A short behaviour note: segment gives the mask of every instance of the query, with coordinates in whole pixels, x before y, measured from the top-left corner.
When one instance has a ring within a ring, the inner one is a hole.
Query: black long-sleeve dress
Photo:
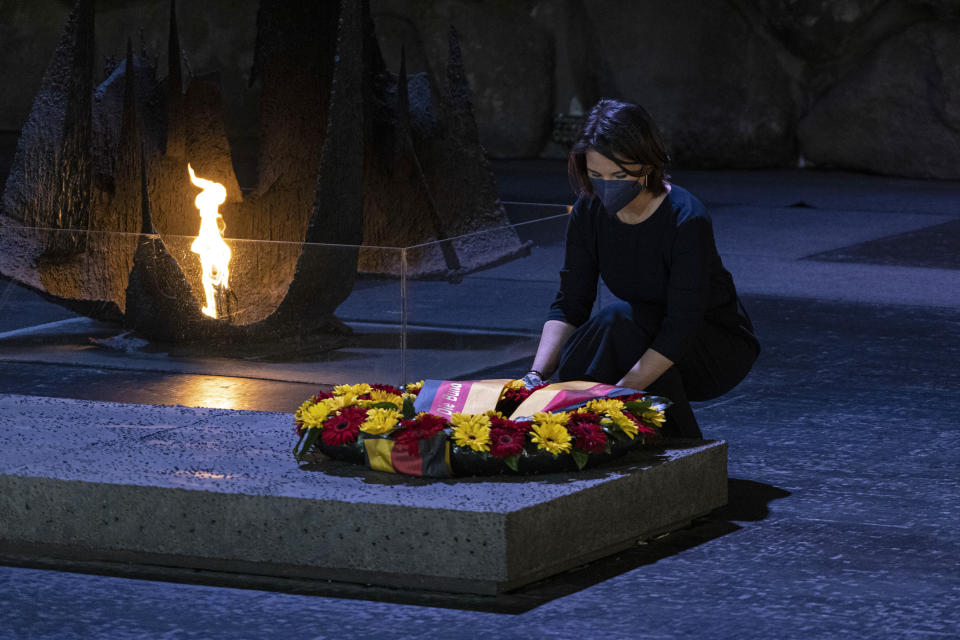
[[[669,435],[700,436],[699,428],[687,401],[714,398],[730,390],[748,373],[760,349],[750,321],[739,300],[731,274],[725,269],[716,248],[711,220],[703,203],[681,186],[671,185],[671,190],[653,214],[641,223],[626,224],[604,209],[598,197],[581,196],[572,209],[566,236],[564,265],[560,273],[561,285],[547,316],[579,327],[564,347],[558,372],[561,379],[590,379],[613,384],[623,377],[649,347],[676,363],[647,390],[673,399],[675,407],[668,411]],[[598,275],[621,302],[609,305],[591,318],[590,314],[596,297]]]

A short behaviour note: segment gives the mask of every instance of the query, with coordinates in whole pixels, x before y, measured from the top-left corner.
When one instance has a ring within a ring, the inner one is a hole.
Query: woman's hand
[[[640,390],[644,389],[655,381],[675,363],[653,349],[647,349],[636,364],[617,382],[617,386]]]
[[[528,390],[541,385],[543,383],[542,376],[539,371],[532,370],[522,377],[521,381]]]
[[[537,351],[531,371],[539,373],[541,378],[545,377],[549,378],[558,366],[560,351],[567,340],[576,329],[572,324],[557,320],[548,320],[544,325]]]

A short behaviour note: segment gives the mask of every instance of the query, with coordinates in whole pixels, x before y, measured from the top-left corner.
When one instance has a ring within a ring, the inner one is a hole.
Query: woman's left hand
[[[655,350],[648,348],[637,363],[631,368],[617,384],[617,386],[635,389],[642,391],[660,377],[667,369],[675,363]]]

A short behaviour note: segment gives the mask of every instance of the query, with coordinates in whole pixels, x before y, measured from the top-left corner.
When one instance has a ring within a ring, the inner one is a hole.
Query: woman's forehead
[[[621,166],[629,169],[634,167],[639,168],[641,163],[630,162],[622,159],[619,165],[609,158],[594,150],[588,150],[586,154],[586,165],[591,169],[603,173],[607,173],[621,171]]]

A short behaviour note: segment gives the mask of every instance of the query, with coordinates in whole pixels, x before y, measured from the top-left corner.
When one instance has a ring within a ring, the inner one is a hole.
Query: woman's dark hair
[[[647,111],[642,106],[610,99],[602,99],[591,109],[579,134],[570,151],[568,162],[568,176],[571,186],[578,196],[582,194],[593,195],[592,184],[587,173],[586,152],[592,149],[616,163],[629,175],[642,178],[643,172],[624,168],[622,163],[638,163],[649,165],[647,187],[652,194],[659,195],[666,191],[664,181],[670,177],[667,173],[669,159],[658,128]]]

